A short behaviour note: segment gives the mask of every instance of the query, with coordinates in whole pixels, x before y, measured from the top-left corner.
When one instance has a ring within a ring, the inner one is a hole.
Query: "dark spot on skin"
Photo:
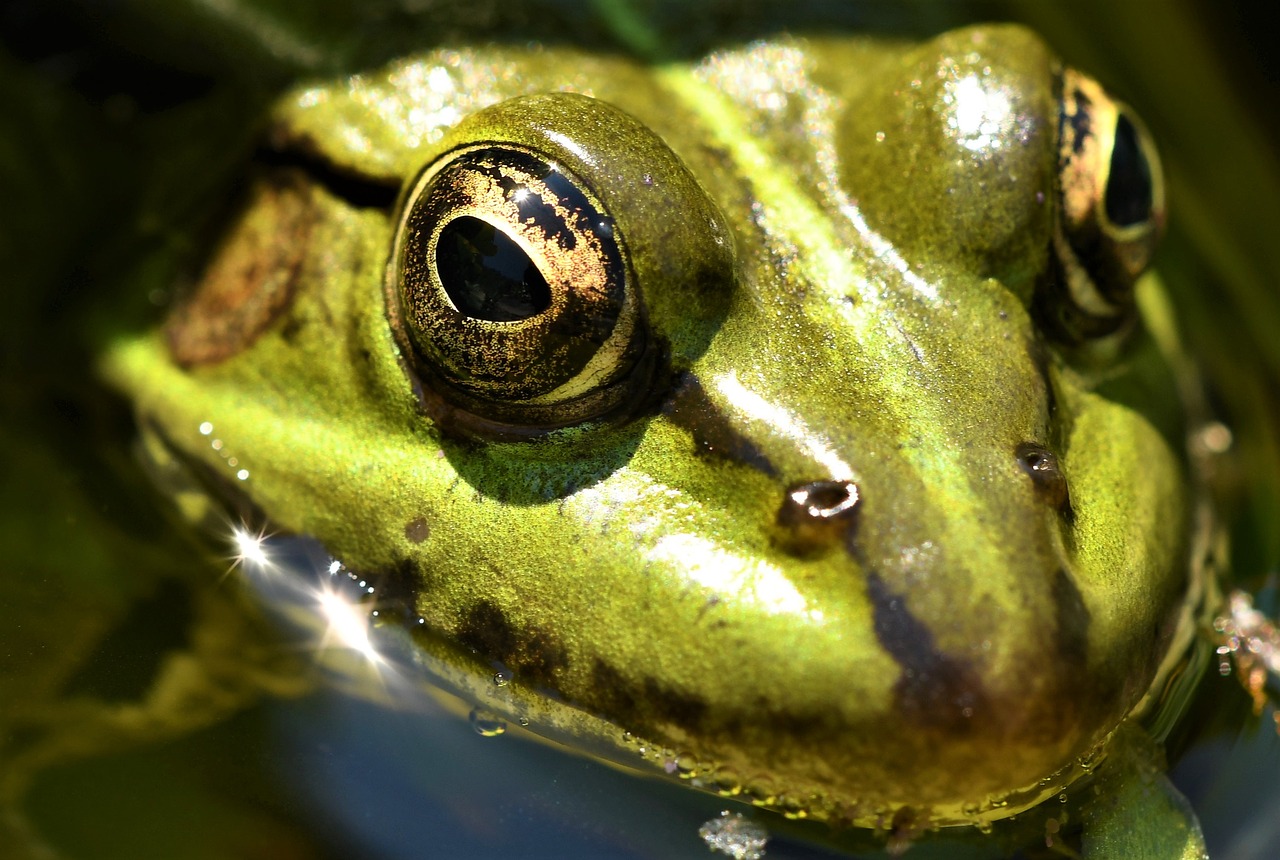
[[[987,697],[977,673],[969,663],[944,654],[937,649],[933,635],[927,626],[911,614],[904,598],[890,592],[878,573],[872,572],[867,575],[867,592],[873,606],[875,633],[881,644],[901,666],[903,672],[895,685],[896,709],[906,719],[918,725],[935,728],[954,735],[972,730],[975,724],[988,715]]]
[[[374,584],[379,604],[393,603],[401,605],[416,618],[417,597],[423,592],[430,591],[433,584],[433,578],[429,576],[411,559],[402,559],[394,565],[369,572],[362,577]]]
[[[781,709],[765,707],[764,711],[766,715],[763,719],[770,727],[773,734],[784,737],[799,738],[829,734],[834,727],[830,713],[794,712],[786,710],[784,705]]]
[[[430,527],[427,521],[424,517],[417,517],[406,524],[404,531],[406,539],[412,543],[419,544],[425,541],[430,536]]]
[[[1070,122],[1073,138],[1073,152],[1078,155],[1082,152],[1087,139],[1092,133],[1092,102],[1082,90],[1076,88],[1074,92],[1076,110],[1071,116],[1066,118]]]
[[[597,658],[592,667],[592,704],[603,713],[610,716],[619,717],[636,712],[637,707],[636,699],[619,672],[612,666]]]
[[[637,684],[624,677],[620,671],[597,658],[592,667],[592,688],[581,703],[607,718],[626,725],[634,731],[655,736],[660,735],[662,727],[673,725],[690,732],[700,732],[707,719],[708,706],[702,699],[673,689],[650,676]]]
[[[1028,337],[1025,342],[1026,352],[1031,363],[1035,367],[1044,389],[1046,401],[1046,410],[1048,418],[1052,420],[1056,414],[1058,407],[1057,393],[1050,376],[1051,354],[1048,345],[1042,337]]]
[[[1018,445],[1015,452],[1019,465],[1031,480],[1039,498],[1061,513],[1070,520],[1073,516],[1071,508],[1067,480],[1061,469],[1057,456],[1043,445],[1031,442],[1025,442]]]
[[[1088,647],[1088,637],[1091,618],[1080,591],[1070,574],[1060,567],[1052,583],[1052,594],[1056,610],[1057,632],[1057,649],[1066,662],[1083,672],[1087,665]]]
[[[298,336],[304,328],[304,322],[297,316],[291,313],[285,320],[280,329],[280,334],[283,340],[290,344],[294,344]]]
[[[707,707],[706,702],[695,696],[684,694],[662,684],[652,677],[647,677],[644,682],[644,692],[656,714],[663,721],[675,724],[692,732],[698,731],[706,715]]]
[[[568,665],[567,656],[558,641],[539,628],[516,629],[498,606],[488,601],[481,601],[471,608],[464,616],[455,636],[459,641],[485,658],[502,663],[510,668],[516,675],[533,684],[554,687],[556,673]]]
[[[692,433],[698,455],[741,463],[771,477],[777,474],[775,467],[755,444],[738,430],[710,400],[697,377],[692,373],[684,373],[677,381],[662,409],[663,413],[675,424]]]

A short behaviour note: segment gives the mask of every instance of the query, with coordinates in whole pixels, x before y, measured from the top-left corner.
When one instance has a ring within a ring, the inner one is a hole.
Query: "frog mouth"
[[[252,500],[247,491],[227,474],[188,452],[173,441],[160,424],[144,416],[139,419],[138,435],[135,444],[135,452],[151,482],[163,495],[174,500],[182,516],[206,535],[225,535],[229,523],[236,523],[248,530],[262,532],[270,530],[272,526],[265,512]]]

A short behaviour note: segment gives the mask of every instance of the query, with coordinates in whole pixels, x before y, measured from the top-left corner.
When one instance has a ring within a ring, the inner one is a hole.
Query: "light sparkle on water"
[[[321,588],[316,598],[322,615],[326,619],[328,626],[320,646],[328,648],[331,642],[336,642],[338,646],[357,652],[372,664],[377,665],[383,662],[382,657],[370,637],[370,612],[367,606],[349,600],[337,591]]]
[[[236,551],[234,557],[234,563],[238,566],[244,566],[250,564],[261,569],[269,569],[273,567],[273,562],[266,548],[266,543],[268,536],[264,533],[254,533],[240,526],[232,528],[232,538]]]

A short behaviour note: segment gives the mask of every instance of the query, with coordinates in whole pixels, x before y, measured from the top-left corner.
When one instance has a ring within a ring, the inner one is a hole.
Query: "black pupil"
[[[495,322],[510,322],[528,319],[546,310],[551,303],[551,293],[545,279],[523,250],[505,232],[475,217],[461,216],[449,222],[440,232],[436,252],[436,269],[441,283],[455,308],[468,317]]]
[[[1152,198],[1152,179],[1149,165],[1140,148],[1135,127],[1122,112],[1118,117],[1107,188],[1105,195],[1105,210],[1110,221],[1117,226],[1128,226],[1144,222],[1151,216]]]

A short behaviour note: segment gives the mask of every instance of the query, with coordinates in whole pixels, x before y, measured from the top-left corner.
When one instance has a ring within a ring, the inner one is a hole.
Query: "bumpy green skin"
[[[226,359],[179,367],[160,333],[117,345],[106,370],[173,447],[225,474],[281,528],[314,535],[350,567],[407,583],[426,626],[512,671],[515,685],[556,694],[549,708],[577,709],[737,779],[754,796],[821,818],[884,825],[895,813],[944,824],[1000,814],[991,805],[1037,785],[1104,741],[1151,684],[1185,589],[1187,490],[1171,427],[1143,404],[1177,402],[1170,377],[1141,328],[1103,366],[1063,355],[1039,333],[1028,306],[1049,249],[1057,106],[1044,44],[1017,27],[959,30],[916,48],[868,41],[767,42],[666,68],[554,49],[453,49],[402,61],[383,71],[298,92],[279,106],[277,140],[303,143],[342,172],[402,184],[448,147],[477,140],[546,138],[531,111],[492,114],[450,134],[464,115],[514,96],[567,90],[589,94],[634,115],[653,135],[621,135],[600,122],[570,128],[580,155],[551,149],[601,189],[629,246],[652,331],[669,347],[669,368],[641,413],[514,442],[465,439],[425,417],[387,319],[383,281],[396,215],[348,205],[319,187],[288,304],[258,338]],[[776,517],[789,487],[826,478],[854,479],[862,495],[851,535],[801,553],[780,537]],[[1014,456],[1025,441],[1056,451],[1070,487],[1070,516],[1044,501]],[[691,279],[669,260],[705,259],[708,252],[725,261],[722,276]],[[674,150],[697,184],[655,167],[648,183],[636,179],[637,164],[665,164],[662,146]],[[732,248],[711,241],[704,192],[725,218]],[[961,112],[975,89],[987,100],[979,122]],[[208,420],[225,448],[216,452],[197,428]],[[228,455],[250,474],[237,483]]]

